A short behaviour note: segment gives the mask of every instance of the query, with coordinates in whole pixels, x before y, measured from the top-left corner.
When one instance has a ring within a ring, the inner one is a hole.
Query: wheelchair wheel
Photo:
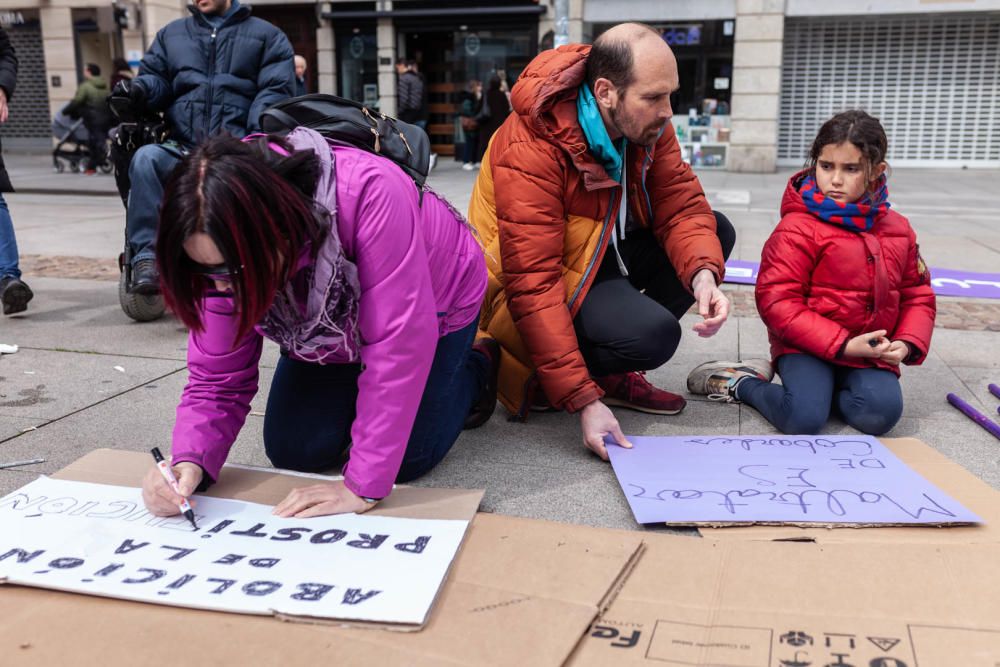
[[[165,307],[162,295],[147,295],[129,294],[127,290],[127,282],[126,273],[121,271],[119,281],[118,292],[120,304],[123,311],[128,317],[137,322],[146,322],[158,319],[164,315]]]

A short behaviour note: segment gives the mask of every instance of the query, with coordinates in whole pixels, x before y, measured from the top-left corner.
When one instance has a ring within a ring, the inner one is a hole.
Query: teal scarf
[[[596,159],[601,162],[608,175],[616,181],[621,182],[626,141],[623,137],[620,141],[620,149],[611,139],[608,133],[594,97],[588,86],[585,82],[580,86],[577,102],[578,120],[586,138],[589,150]]]

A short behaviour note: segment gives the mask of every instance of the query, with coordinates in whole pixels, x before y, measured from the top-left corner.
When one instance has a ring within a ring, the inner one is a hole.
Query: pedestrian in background
[[[461,104],[459,114],[459,119],[463,142],[463,151],[462,155],[463,169],[467,171],[475,169],[480,161],[479,144],[479,122],[477,118],[482,108],[482,85],[481,81],[474,79],[469,81],[461,95]]]
[[[479,134],[478,143],[478,156],[482,156],[485,152],[492,136],[504,122],[510,112],[510,101],[502,89],[500,77],[495,74],[490,77],[487,91],[484,97],[478,123]]]
[[[81,117],[88,132],[88,147],[89,155],[85,174],[95,174],[98,167],[106,161],[107,147],[107,137],[112,121],[107,101],[110,90],[106,81],[101,75],[101,69],[97,64],[88,63],[84,70],[84,81],[79,86],[67,112],[72,117]]]
[[[2,146],[0,146],[0,301],[5,315],[12,314],[24,311],[33,294],[27,284],[22,281],[18,263],[19,256],[12,221],[7,204],[2,193],[13,191],[2,157]],[[15,89],[18,65],[18,61],[15,51],[6,32],[0,27],[0,124],[5,123],[9,116],[8,103]]]
[[[296,54],[294,57],[295,83],[295,97],[307,94],[307,89],[305,77],[305,73],[307,69],[307,61],[302,55]]]

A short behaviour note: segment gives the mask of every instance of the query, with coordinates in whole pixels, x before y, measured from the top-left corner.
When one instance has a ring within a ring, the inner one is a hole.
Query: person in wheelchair
[[[160,287],[155,258],[155,237],[163,185],[183,156],[194,146],[207,137],[223,133],[239,138],[258,130],[260,113],[269,106],[294,95],[294,52],[285,34],[271,23],[251,16],[251,9],[236,0],[194,0],[189,17],[173,21],[159,31],[133,80],[119,82],[111,96],[127,97],[133,113],[140,116],[163,111],[168,141],[143,145],[132,155],[127,170],[128,184],[125,256],[123,267],[125,274],[124,288],[128,295],[157,295]]]

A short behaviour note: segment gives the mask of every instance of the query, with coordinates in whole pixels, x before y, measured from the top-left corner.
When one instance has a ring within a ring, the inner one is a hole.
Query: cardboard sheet
[[[980,518],[916,473],[873,436],[760,435],[700,436],[628,436],[634,448],[608,447],[617,478],[639,523],[665,522],[669,525],[716,525],[764,523],[838,525],[962,524],[979,522]]]
[[[416,519],[348,514],[306,520],[273,516],[270,505],[207,497],[197,499],[197,529],[183,517],[155,517],[144,508],[140,489],[41,477],[0,499],[0,580],[18,584],[153,603],[252,614],[291,614],[311,617],[423,625],[469,524],[463,520]]]
[[[715,528],[699,527],[702,536],[713,540],[814,541],[822,544],[876,542],[901,543],[1000,543],[1000,494],[985,482],[922,441],[913,438],[881,439],[885,446],[921,476],[958,501],[981,518],[982,524],[950,527],[938,529],[922,527],[867,527],[856,529],[841,528],[781,526],[740,526]]]
[[[392,632],[380,629],[307,623],[282,623],[269,618],[175,608],[13,586],[0,587],[0,654],[3,666],[48,665],[100,666],[162,664],[165,655],[178,664],[311,664],[320,658],[344,665],[400,664],[413,665],[555,665],[563,663],[626,577],[642,550],[642,534],[477,514],[426,626],[420,632]],[[401,487],[369,514],[460,519],[475,510],[482,492]],[[117,484],[133,484],[150,464],[148,455],[99,449],[67,467],[53,477]],[[279,474],[229,469],[208,495],[274,504],[303,480]]]
[[[573,667],[617,665],[745,667],[991,667],[1000,664],[1000,577],[996,577],[996,563],[1000,561],[1000,545],[906,545],[860,544],[821,546],[815,544],[695,541],[680,537],[648,535],[646,551],[614,602],[592,627],[569,663]]]

